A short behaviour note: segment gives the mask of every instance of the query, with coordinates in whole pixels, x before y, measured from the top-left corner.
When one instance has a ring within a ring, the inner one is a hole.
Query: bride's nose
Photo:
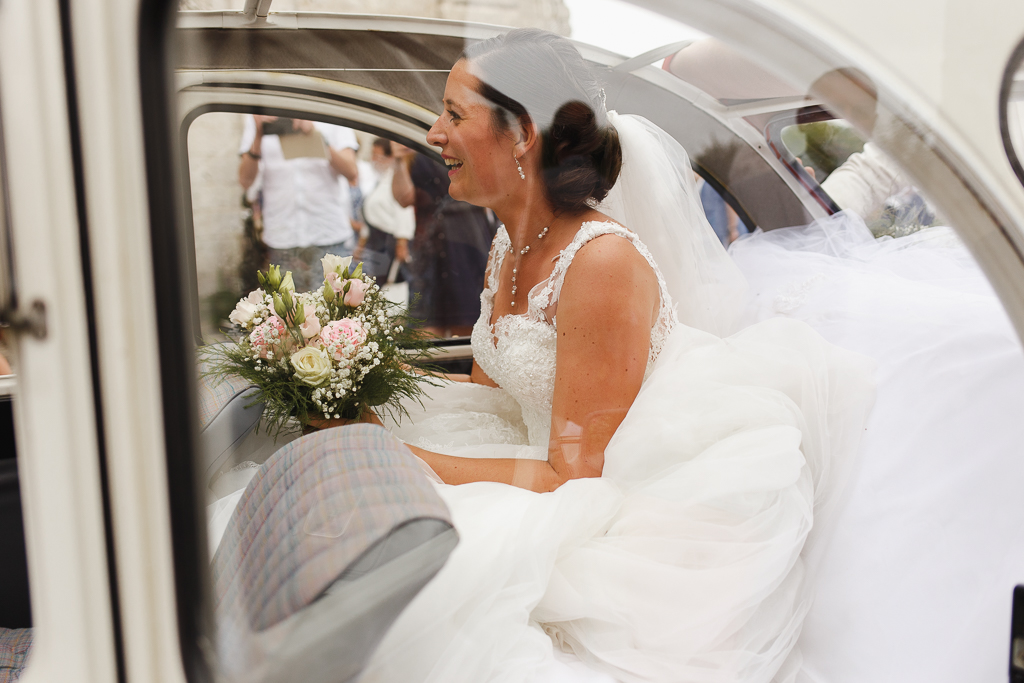
[[[442,146],[447,143],[447,136],[444,130],[442,119],[442,117],[438,117],[428,132],[426,139],[429,144],[435,146]]]

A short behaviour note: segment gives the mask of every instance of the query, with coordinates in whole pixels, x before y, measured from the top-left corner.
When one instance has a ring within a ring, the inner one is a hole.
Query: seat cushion
[[[238,505],[214,559],[213,568],[217,609],[246,615],[249,628],[257,632],[265,630],[313,602],[371,547],[398,527],[418,519],[438,519],[451,526],[449,512],[409,450],[386,430],[375,425],[360,424],[317,432],[287,444],[268,459],[249,484]]]
[[[0,683],[9,683],[17,680],[23,671],[33,641],[33,632],[31,628],[15,629],[0,628]]]

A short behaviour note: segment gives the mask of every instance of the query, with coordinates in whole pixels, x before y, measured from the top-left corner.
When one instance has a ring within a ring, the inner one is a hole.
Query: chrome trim
[[[641,67],[652,65],[655,61],[662,60],[673,55],[693,43],[695,39],[690,39],[661,46],[645,52],[627,60],[612,68],[615,71],[626,72],[631,72]]]
[[[440,346],[430,349],[427,353],[427,357],[431,360],[449,360],[472,359],[473,355],[472,347],[467,340],[466,344],[455,346]],[[407,350],[403,352],[407,355],[415,355],[422,352],[411,350]]]

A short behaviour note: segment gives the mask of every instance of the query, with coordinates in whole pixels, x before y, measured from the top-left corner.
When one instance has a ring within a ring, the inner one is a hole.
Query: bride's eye
[[[461,120],[461,117],[450,109],[448,109],[447,112],[449,114],[450,120],[453,124],[454,123],[459,120]]]

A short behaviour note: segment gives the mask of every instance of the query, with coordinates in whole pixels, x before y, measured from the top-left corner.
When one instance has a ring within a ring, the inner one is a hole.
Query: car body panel
[[[21,374],[16,415],[34,612],[38,632],[35,652],[23,680],[113,681],[118,678],[117,638],[121,638],[123,681],[186,681],[180,638],[179,618],[202,620],[198,596],[176,593],[164,411],[176,410],[162,395],[148,210],[146,121],[141,106],[140,19],[164,6],[132,0],[79,0],[70,4],[77,122],[82,132],[83,203],[89,238],[88,259],[81,258],[60,31],[60,6],[56,0],[3,0],[0,4],[0,97],[5,128],[18,291],[23,300],[45,300],[50,331],[46,340],[18,339]],[[1019,331],[1024,327],[1024,190],[1007,162],[998,127],[999,90],[1007,60],[1024,34],[1024,6],[1016,0],[879,1],[798,0],[635,0],[706,31],[766,65],[802,92],[838,66],[856,66],[876,84],[884,115],[877,124],[825,93],[820,100],[871,136],[909,172],[959,230],[990,277]],[[414,54],[419,34],[450,42],[443,59],[423,55],[415,77],[351,71],[345,84],[331,84],[319,73],[250,72],[224,48],[225,71],[216,77],[184,71],[178,84],[184,111],[172,117],[175,123],[230,94],[229,105],[289,108],[291,100],[255,86],[304,87],[316,81],[307,106],[327,116],[357,116],[421,135],[437,103],[428,101],[462,38],[485,38],[497,29],[453,22],[408,21],[404,54]],[[820,215],[821,210],[741,122],[761,105],[730,109],[651,66],[610,78],[609,101],[625,111],[640,89],[682,99],[751,146],[752,161],[767,167],[798,207],[779,223]],[[298,32],[344,28],[372,33],[397,31],[393,18],[284,14],[262,21]],[[243,13],[219,13],[183,18],[184,30],[229,32],[252,23]],[[86,280],[92,280],[97,317],[94,377],[90,358]],[[107,460],[111,525],[104,527],[100,450]],[[112,536],[117,599],[112,601],[105,541]],[[586,56],[611,67],[615,57],[594,48]],[[359,95],[355,104],[329,100],[330,95]],[[404,95],[379,96],[380,84]],[[771,201],[771,194],[756,196],[755,204]]]

